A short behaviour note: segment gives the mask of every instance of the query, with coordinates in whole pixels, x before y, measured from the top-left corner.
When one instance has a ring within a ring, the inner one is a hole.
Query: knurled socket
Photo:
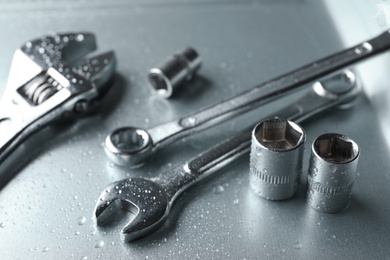
[[[284,119],[274,118],[262,122],[256,125],[252,133],[250,160],[250,188],[261,197],[271,200],[282,200],[293,196],[297,189],[302,169],[302,162],[304,149],[304,145],[306,137],[304,130],[298,124]]]
[[[166,60],[159,66],[155,68],[150,69],[148,77],[151,84],[156,93],[162,97],[167,98],[171,97],[178,87],[191,80],[201,65],[202,61],[201,57],[198,54],[193,48],[187,47],[181,50],[180,50],[174,54]]]
[[[329,213],[336,213],[346,208],[349,204],[352,188],[355,178],[359,155],[360,154],[358,145],[351,139],[344,135],[333,133],[328,133],[318,137],[313,143],[308,173],[307,198],[309,205],[320,212]]]

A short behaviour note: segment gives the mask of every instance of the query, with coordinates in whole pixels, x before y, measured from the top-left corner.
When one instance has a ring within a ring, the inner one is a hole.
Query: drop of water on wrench
[[[220,194],[224,192],[224,190],[223,186],[219,185],[215,187],[214,186],[213,193],[218,194]]]

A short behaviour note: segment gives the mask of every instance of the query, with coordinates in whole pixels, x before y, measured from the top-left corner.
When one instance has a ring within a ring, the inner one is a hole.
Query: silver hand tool
[[[14,55],[6,88],[0,103],[0,163],[4,161],[26,138],[44,126],[54,121],[72,116],[83,115],[93,110],[99,102],[99,98],[104,95],[108,87],[108,81],[113,75],[115,68],[116,60],[113,52],[108,52],[97,56],[82,60],[83,56],[96,49],[95,37],[88,33],[72,33],[47,36],[27,42],[16,51]]]
[[[297,190],[302,170],[303,155],[304,149],[304,145],[306,138],[306,134],[303,128],[294,122],[281,118],[272,118],[263,121],[256,125],[252,132],[251,139],[250,165],[249,182],[252,189],[257,195],[270,200],[281,200],[286,199],[294,195]]]
[[[252,126],[237,135],[222,142],[209,149],[180,166],[179,166],[150,179],[140,178],[131,178],[118,181],[108,186],[98,199],[95,209],[95,216],[98,225],[103,225],[113,213],[119,211],[123,208],[133,212],[136,217],[121,230],[122,239],[130,241],[146,235],[157,229],[167,218],[171,207],[175,199],[186,189],[200,180],[210,175],[233,161],[250,150]],[[350,103],[359,93],[354,74],[349,70],[326,81],[315,83],[310,91],[299,100],[282,110],[273,114],[296,122],[301,121],[325,109],[345,103]]]
[[[308,174],[307,193],[308,202],[311,207],[321,212],[330,213],[335,213],[344,209],[348,206],[352,191],[352,187],[356,176],[356,170],[360,153],[358,145],[351,139],[344,135],[332,133],[328,133],[320,136],[313,142],[310,162]]]
[[[162,97],[166,98],[170,98],[178,88],[186,82],[190,81],[196,73],[199,68],[200,68],[202,61],[201,57],[198,54],[193,48],[187,47],[181,50],[180,50],[167,59],[163,64],[156,68],[152,68],[149,72],[148,77],[152,87],[155,92]]]
[[[386,31],[377,37],[348,49],[312,63],[308,65],[269,81],[236,96],[196,112],[192,114],[150,129],[146,130],[134,127],[128,127],[120,128],[114,131],[106,138],[105,147],[106,152],[110,160],[118,165],[127,166],[139,165],[147,158],[158,150],[188,135],[208,128],[224,121],[289,93],[308,83],[312,82],[342,68],[382,52],[390,48],[390,32]]]

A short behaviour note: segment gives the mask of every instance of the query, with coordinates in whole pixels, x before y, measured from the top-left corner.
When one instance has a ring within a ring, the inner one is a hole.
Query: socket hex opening
[[[301,145],[304,141],[304,132],[302,128],[298,125],[290,121],[284,119],[276,118],[274,119],[270,119],[262,122],[255,127],[255,136],[258,142],[268,149],[273,150],[290,150],[295,148]]]
[[[327,133],[329,134],[324,134],[318,137],[313,144],[313,149],[319,156],[325,160],[335,163],[346,163],[351,161],[355,159],[359,154],[359,149],[357,144],[351,139],[346,136],[339,134],[331,133]]]

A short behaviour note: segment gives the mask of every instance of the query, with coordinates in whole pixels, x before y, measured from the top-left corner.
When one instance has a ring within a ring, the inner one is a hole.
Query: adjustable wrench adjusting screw
[[[346,136],[339,134],[330,133],[319,136],[313,143],[308,175],[307,197],[309,205],[320,212],[329,213],[336,213],[346,208],[349,204],[352,188],[355,178],[357,165],[360,152],[357,144],[352,140]]]
[[[202,59],[194,49],[189,47],[187,47],[177,52],[170,57],[162,64],[159,67],[150,69],[148,77],[152,87],[161,97],[167,98],[171,97],[174,92],[182,84],[191,80],[196,72],[200,68],[202,61]]]
[[[300,126],[293,122],[284,119],[274,118],[262,122],[256,125],[252,133],[250,160],[250,185],[253,191],[260,196],[270,200],[282,200],[293,196],[297,189],[302,169],[302,161],[304,148],[304,144],[306,137],[304,130]]]

